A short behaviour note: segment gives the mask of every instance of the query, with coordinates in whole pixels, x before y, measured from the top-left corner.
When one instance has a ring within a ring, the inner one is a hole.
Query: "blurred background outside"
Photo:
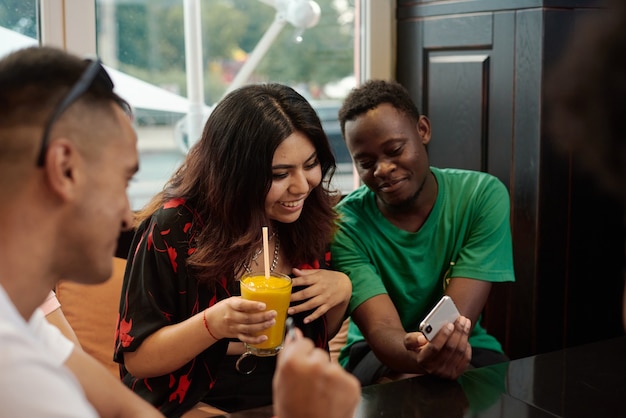
[[[313,27],[298,28],[289,23],[277,26],[280,8],[298,3],[311,3],[307,0],[201,0],[192,18],[198,23],[199,37],[197,62],[200,70],[200,91],[187,91],[190,83],[186,50],[189,46],[189,20],[188,2],[181,0],[95,0],[97,53],[111,74],[119,94],[128,100],[134,108],[136,129],[139,137],[140,170],[128,190],[133,208],[138,209],[158,191],[183,159],[190,140],[187,122],[192,96],[201,99],[202,123],[216,102],[226,93],[239,72],[250,59],[262,49],[262,57],[254,64],[249,77],[242,84],[262,82],[278,82],[292,86],[311,102],[319,115],[337,158],[338,168],[332,184],[346,194],[355,187],[352,163],[342,139],[336,114],[344,97],[355,84],[354,63],[355,0],[314,0],[320,11]],[[40,0],[1,0],[0,5],[0,56],[20,47],[37,44],[40,37]],[[273,31],[271,40],[264,48],[258,47],[260,41]],[[310,8],[311,4],[300,4]]]

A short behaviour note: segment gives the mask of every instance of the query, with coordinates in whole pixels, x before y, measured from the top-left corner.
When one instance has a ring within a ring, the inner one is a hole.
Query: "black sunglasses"
[[[60,102],[53,112],[50,118],[47,122],[44,129],[41,143],[41,147],[38,155],[37,166],[42,167],[44,164],[45,154],[47,150],[51,128],[63,113],[96,82],[108,90],[112,91],[114,86],[110,77],[102,65],[100,60],[86,60],[89,64],[76,83],[71,88],[67,94]]]

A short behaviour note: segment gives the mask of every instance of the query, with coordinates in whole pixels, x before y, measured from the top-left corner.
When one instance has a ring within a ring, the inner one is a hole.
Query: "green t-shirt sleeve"
[[[494,282],[514,281],[512,246],[510,223],[509,196],[506,188],[497,178],[489,177],[485,186],[479,189],[468,228],[469,233],[464,241],[453,266],[450,272],[450,277],[461,277],[472,278]]]
[[[353,291],[349,306],[349,311],[351,312],[368,299],[379,294],[387,294],[387,291],[376,268],[371,262],[371,258],[368,254],[368,249],[366,249],[359,238],[359,233],[365,232],[356,227],[357,224],[348,221],[341,223],[337,232],[331,245],[331,257],[333,269],[344,272],[352,280]],[[340,215],[349,218],[349,213],[344,213]]]

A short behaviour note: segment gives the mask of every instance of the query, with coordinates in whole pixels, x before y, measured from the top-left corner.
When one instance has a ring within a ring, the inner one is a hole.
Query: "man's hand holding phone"
[[[426,373],[435,375],[445,378],[456,379],[465,371],[471,359],[471,347],[468,341],[472,321],[461,315],[449,296],[444,296],[424,319],[421,324],[419,332],[411,332],[406,334],[404,344],[406,349],[417,353],[417,363]]]

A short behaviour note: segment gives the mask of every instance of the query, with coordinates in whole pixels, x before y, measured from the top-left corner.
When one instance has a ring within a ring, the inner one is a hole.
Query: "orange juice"
[[[266,278],[263,273],[253,273],[245,274],[241,279],[240,283],[241,295],[244,299],[258,301],[265,303],[267,311],[274,309],[277,313],[275,325],[259,333],[258,335],[264,334],[268,336],[267,340],[260,344],[247,344],[251,352],[256,355],[272,355],[277,353],[282,347],[284,336],[284,328],[291,295],[292,283],[290,277],[279,273],[272,273],[269,278]]]

